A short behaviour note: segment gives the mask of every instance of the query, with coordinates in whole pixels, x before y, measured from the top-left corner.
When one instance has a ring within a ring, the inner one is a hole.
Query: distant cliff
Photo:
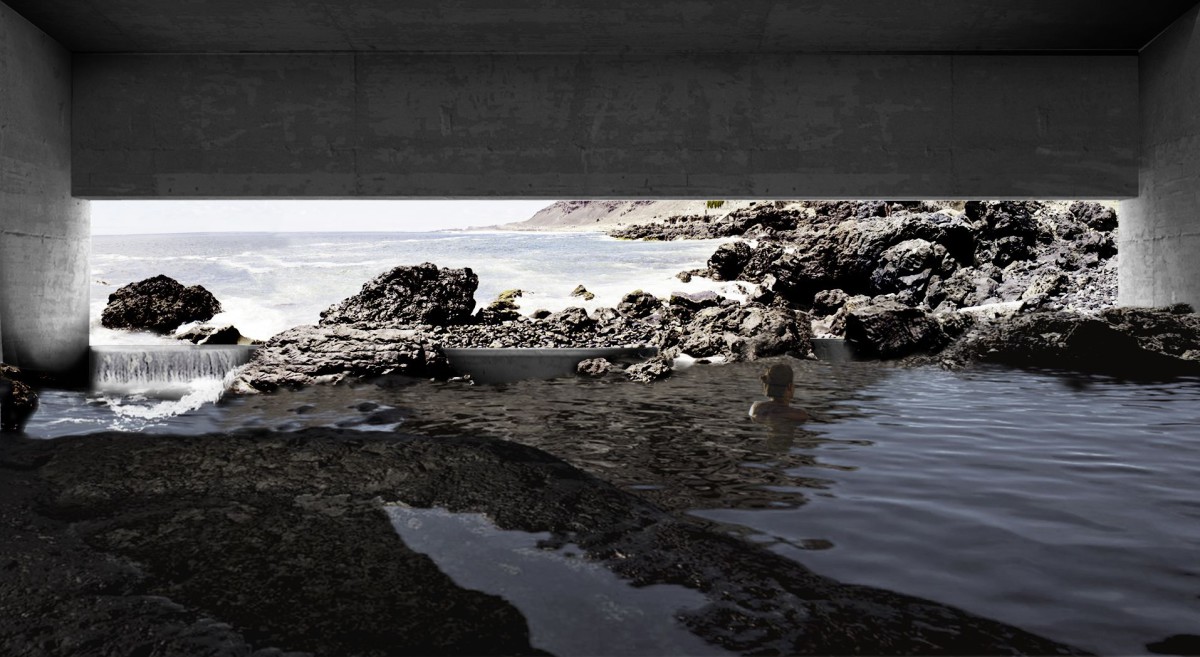
[[[526,221],[487,227],[491,229],[526,231],[608,231],[629,226],[666,221],[673,217],[717,218],[726,216],[731,212],[756,205],[755,201],[656,200],[636,200],[628,201],[595,200],[591,201],[559,201],[542,210]]]

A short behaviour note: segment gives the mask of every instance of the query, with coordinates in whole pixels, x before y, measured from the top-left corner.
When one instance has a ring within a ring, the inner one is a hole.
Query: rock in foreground
[[[1015,316],[1005,321],[984,323],[976,327],[947,349],[939,358],[945,365],[956,367],[978,362],[1024,367],[1047,368],[1139,378],[1172,377],[1182,375],[1200,375],[1200,315],[1192,314],[1186,308],[1160,309],[1115,308],[1093,317],[1061,312],[1036,312]]]
[[[845,328],[846,340],[854,345],[858,353],[887,359],[904,357],[917,352],[931,352],[940,349],[948,341],[938,322],[923,311],[893,301],[877,300],[870,304],[849,310],[845,318]]]
[[[29,418],[38,408],[39,400],[34,389],[22,380],[22,373],[18,368],[0,363],[0,433],[18,433],[22,431]]]
[[[414,266],[398,266],[364,284],[359,293],[322,312],[320,324],[326,326],[338,324],[367,324],[378,327],[388,327],[410,324],[425,324],[435,326],[445,326],[469,322],[476,304],[474,297],[478,284],[478,276],[470,269],[439,268],[430,262]]]
[[[332,326],[300,326],[276,335],[263,346],[256,350],[249,363],[238,371],[231,388],[238,392],[267,392],[282,388],[293,388],[319,383],[336,383],[348,377],[368,377],[388,375],[404,375],[418,377],[447,377],[450,371],[442,347],[419,330],[365,327],[360,325],[336,325]]]
[[[109,296],[108,303],[102,313],[101,320],[104,327],[116,329],[144,330],[167,335],[184,323],[208,321],[221,310],[221,305],[211,293],[199,285],[186,287],[170,277],[160,275],[155,277],[126,285]]]
[[[261,432],[187,437],[104,434],[51,441],[22,440],[0,445],[0,554],[6,555],[0,578],[0,645],[10,657],[55,653],[166,656],[304,655],[535,654],[525,620],[514,606],[500,597],[459,587],[426,556],[410,549],[393,529],[382,504],[487,514],[501,529],[548,533],[550,545],[576,544],[589,562],[608,568],[636,587],[671,583],[706,595],[706,606],[678,611],[678,618],[691,633],[734,654],[1070,654],[1071,648],[944,605],[866,587],[838,583],[768,550],[655,507],[536,449],[493,439],[361,434],[325,429],[283,434]]]

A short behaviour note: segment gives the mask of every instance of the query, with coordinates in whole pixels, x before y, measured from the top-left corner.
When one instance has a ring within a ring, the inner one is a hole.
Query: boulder
[[[1078,201],[1070,206],[1069,212],[1075,219],[1092,230],[1103,231],[1115,231],[1118,226],[1118,218],[1116,213],[1113,209],[1094,202]]]
[[[923,239],[913,239],[900,242],[884,251],[877,267],[871,275],[871,288],[876,295],[902,291],[912,291],[915,299],[922,299],[930,277],[936,269],[940,269],[942,259],[946,253],[946,248]]]
[[[811,319],[806,313],[789,308],[749,303],[743,304],[729,303],[724,305],[705,308],[697,313],[683,329],[679,347],[682,352],[697,358],[702,358],[720,355],[729,360],[740,361],[780,355],[791,355],[802,358],[811,353]]]
[[[644,362],[629,366],[625,371],[628,378],[632,381],[643,383],[650,383],[668,378],[672,372],[672,360],[663,356],[657,356]]]
[[[1024,301],[1030,301],[1060,294],[1066,290],[1069,280],[1067,276],[1060,272],[1051,272],[1040,276],[1033,281],[1019,297]]]
[[[1200,346],[1200,317],[1146,309],[1114,309],[1099,317],[1082,316],[1074,313],[1041,311],[1018,315],[1006,321],[980,324],[940,356],[945,364],[955,366],[976,362],[994,363],[1020,367],[1048,368],[1135,378],[1157,378],[1200,374],[1200,361],[1186,356],[1200,354],[1194,347]]]
[[[1160,308],[1139,308],[1123,307],[1106,309],[1100,313],[1100,317],[1119,332],[1133,337],[1143,349],[1176,357],[1182,357],[1189,352],[1200,350],[1200,315],[1195,314],[1190,306],[1182,304]]]
[[[1014,262],[1027,260],[1033,257],[1033,251],[1027,241],[1019,236],[1005,236],[994,240],[989,248],[983,252],[990,255],[989,261],[998,267],[1003,268]]]
[[[278,334],[256,350],[248,364],[237,371],[231,388],[238,392],[269,392],[281,388],[295,388],[318,383],[337,383],[349,378],[365,378],[389,375],[403,375],[426,378],[440,378],[449,376],[451,372],[440,344],[424,332],[414,329],[382,328],[364,324],[352,325],[336,324],[320,326],[298,326]]]
[[[363,323],[378,327],[420,324],[444,326],[470,322],[475,305],[474,295],[478,285],[478,276],[469,268],[455,269],[438,267],[430,262],[414,266],[398,266],[366,283],[358,294],[350,297],[322,312],[320,322],[322,326]]]
[[[243,337],[238,329],[231,325],[221,326],[195,325],[173,336],[180,340],[185,340],[198,345],[237,345]]]
[[[652,295],[639,290],[624,295],[616,310],[622,315],[637,318],[644,318],[662,310],[662,302]]]
[[[865,295],[855,295],[847,298],[838,310],[832,317],[829,322],[829,330],[830,334],[844,336],[845,332],[845,320],[849,312],[857,308],[864,307],[872,303],[873,299]]]
[[[707,265],[713,279],[720,281],[732,281],[737,279],[751,258],[751,248],[744,241],[721,244],[709,259]]]
[[[672,293],[667,303],[673,314],[689,319],[697,312],[706,308],[720,305],[721,299],[714,291],[703,291],[694,293],[679,292]]]
[[[520,315],[515,299],[523,295],[523,291],[515,289],[505,291],[499,294],[497,299],[476,314],[476,322],[487,325],[495,325],[518,319]]]
[[[144,330],[161,334],[169,334],[183,324],[210,320],[213,316],[221,311],[221,305],[210,292],[198,285],[186,287],[170,277],[160,275],[121,287],[109,296],[108,303],[101,315],[102,326],[115,329]]]
[[[743,268],[740,277],[744,280],[755,282],[760,282],[770,272],[772,264],[784,254],[784,250],[777,244],[764,242],[752,250],[750,257]]]
[[[601,377],[612,371],[612,366],[610,362],[603,358],[597,358],[593,359],[587,359],[580,362],[576,368],[577,373],[583,376],[594,377]]]
[[[845,318],[845,338],[854,345],[856,352],[885,359],[898,358],[919,352],[935,351],[945,345],[947,339],[939,323],[923,311],[893,301],[877,300],[869,305],[851,310]]]
[[[0,363],[0,433],[20,433],[29,419],[37,409],[39,404],[39,398],[33,388],[21,380],[22,374],[18,368]]]
[[[589,330],[597,324],[596,320],[590,317],[586,309],[579,307],[569,307],[557,313],[553,313],[541,321],[561,326],[564,332],[569,333],[581,333]]]
[[[583,285],[578,285],[569,295],[573,297],[580,297],[586,300],[592,300],[596,297],[592,292],[588,291]]]
[[[814,296],[812,309],[815,314],[821,316],[833,315],[844,306],[850,296],[844,291],[840,289],[832,289],[819,292]]]

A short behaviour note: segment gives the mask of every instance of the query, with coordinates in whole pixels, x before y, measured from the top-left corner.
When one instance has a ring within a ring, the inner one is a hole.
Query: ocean
[[[208,233],[94,237],[91,261],[91,340],[94,345],[129,344],[169,344],[177,341],[146,333],[108,330],[99,324],[109,294],[129,283],[163,273],[186,285],[202,285],[216,296],[225,310],[211,322],[233,324],[246,336],[262,340],[293,326],[318,322],[320,311],[357,292],[366,281],[396,266],[431,262],[441,267],[470,267],[480,278],[476,301],[484,306],[504,290],[519,289],[526,293],[517,301],[525,313],[544,308],[553,312],[573,305],[591,309],[616,305],[623,295],[637,289],[664,296],[674,291],[717,290],[737,296],[736,284],[711,282],[698,278],[686,285],[674,276],[680,271],[703,267],[721,240],[650,242],[619,240],[597,233],[469,232],[426,233]],[[569,295],[580,284],[596,295],[591,301]]]

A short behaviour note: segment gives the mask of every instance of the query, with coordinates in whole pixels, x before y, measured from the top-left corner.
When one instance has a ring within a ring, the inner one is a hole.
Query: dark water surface
[[[664,382],[645,387],[615,378],[596,381],[571,378],[497,385],[396,381],[314,388],[265,396],[233,398],[174,417],[155,418],[151,401],[142,416],[114,417],[104,397],[50,392],[29,432],[47,437],[107,429],[113,423],[150,432],[201,433],[249,426],[287,430],[328,425],[440,435],[487,434],[539,447],[619,486],[763,544],[823,574],[946,603],[1102,654],[1144,653],[1145,645],[1175,634],[1200,633],[1200,380],[1150,384],[998,369],[953,373],[932,369],[897,369],[870,363],[826,363],[789,360],[797,374],[797,403],[825,418],[790,432],[750,423],[746,410],[757,397],[763,363],[693,367]]]

